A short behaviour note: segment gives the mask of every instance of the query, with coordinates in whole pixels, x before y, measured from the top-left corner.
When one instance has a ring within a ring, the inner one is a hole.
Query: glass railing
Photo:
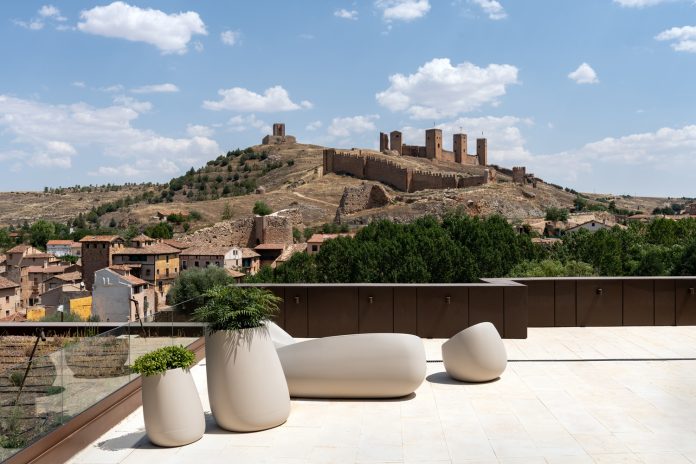
[[[128,368],[138,356],[166,345],[188,345],[204,335],[204,325],[190,322],[186,313],[174,310],[159,312],[145,319],[127,323],[100,334],[98,324],[88,324],[71,331],[70,336],[62,335],[53,327],[37,328],[36,336],[0,336],[0,462],[7,459],[113,393],[137,377]]]

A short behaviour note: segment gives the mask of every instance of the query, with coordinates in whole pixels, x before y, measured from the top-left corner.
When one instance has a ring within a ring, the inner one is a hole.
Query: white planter
[[[266,327],[232,331],[218,331],[211,335],[206,335],[206,365],[209,398],[213,416],[220,427],[234,432],[249,432],[267,429],[280,425],[286,421],[290,412],[290,400],[288,386],[276,350]]]
[[[190,372],[177,368],[159,375],[147,376],[142,376],[142,397],[144,418],[147,435],[151,442],[157,445],[166,447],[181,446],[197,441],[202,437],[205,430],[205,418],[199,395]]]

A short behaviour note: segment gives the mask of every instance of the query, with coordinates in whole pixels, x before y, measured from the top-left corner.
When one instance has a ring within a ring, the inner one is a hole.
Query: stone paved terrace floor
[[[293,400],[289,422],[277,428],[256,433],[236,434],[219,429],[209,414],[206,435],[199,441],[183,448],[164,449],[151,446],[145,436],[140,408],[70,461],[75,464],[102,463],[309,463],[378,463],[383,462],[478,463],[696,463],[696,327],[623,327],[619,328],[564,328],[530,329],[527,340],[505,340],[511,362],[500,380],[485,384],[465,384],[452,381],[445,375],[442,363],[429,361],[426,380],[411,398],[391,401],[329,401]],[[192,370],[208,414],[204,361]],[[441,340],[424,340],[428,360],[439,360]]]

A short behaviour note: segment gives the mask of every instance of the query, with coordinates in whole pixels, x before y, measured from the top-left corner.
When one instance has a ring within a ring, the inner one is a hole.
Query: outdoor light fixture
[[[598,295],[602,295],[603,293],[603,289],[601,288],[597,288],[596,290],[596,294]]]

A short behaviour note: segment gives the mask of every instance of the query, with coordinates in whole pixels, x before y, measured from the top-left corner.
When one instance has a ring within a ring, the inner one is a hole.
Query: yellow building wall
[[[27,309],[27,311],[26,316],[28,321],[40,321],[46,315],[46,311],[45,308],[41,307],[34,307],[36,308],[31,308]]]
[[[90,297],[76,298],[69,301],[69,307],[70,313],[79,316],[81,319],[86,320],[91,316],[92,296],[88,296]]]
[[[170,255],[168,263],[166,259],[166,255],[158,255],[155,260],[155,275],[153,280],[157,281],[161,279],[171,279],[177,277],[180,270],[180,261],[178,255]],[[167,269],[169,269],[169,276],[167,276]]]

